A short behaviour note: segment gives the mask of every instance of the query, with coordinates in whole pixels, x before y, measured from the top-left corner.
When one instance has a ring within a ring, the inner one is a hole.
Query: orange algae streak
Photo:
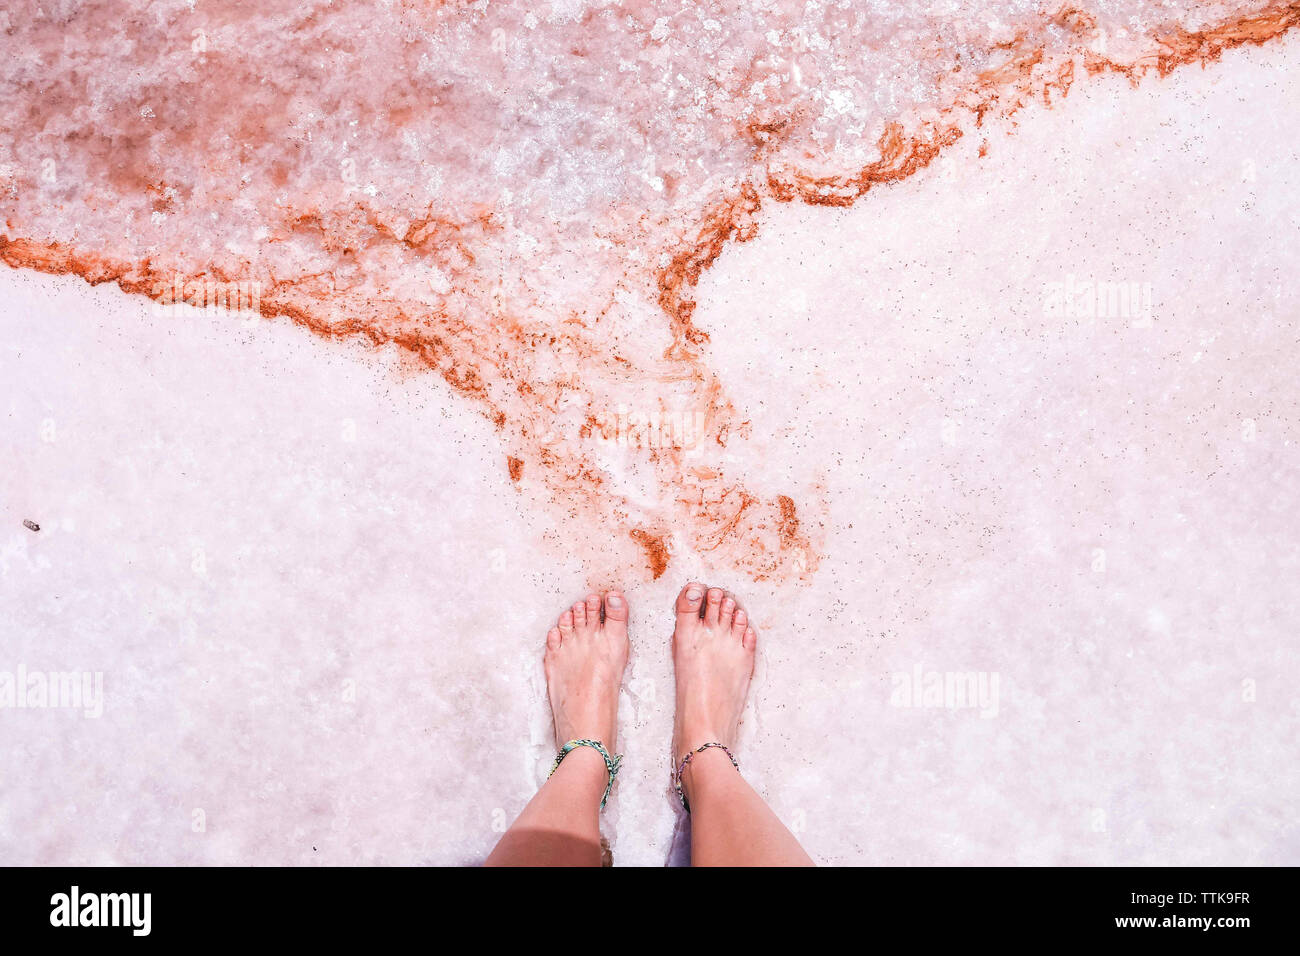
[[[1218,58],[1228,48],[1273,40],[1300,20],[1300,3],[1183,4],[1180,25],[1167,3],[1067,4],[1050,13],[931,17],[903,7],[870,11],[778,3],[760,12],[740,1],[711,4],[707,19],[668,1],[589,10],[581,17],[541,16],[508,5],[336,4],[291,0],[143,13],[125,0],[93,0],[10,23],[0,40],[9,67],[0,82],[7,109],[0,119],[0,259],[12,266],[77,275],[169,303],[215,293],[269,318],[285,318],[313,332],[395,352],[473,401],[502,433],[508,472],[636,541],[655,579],[670,565],[669,541],[755,580],[789,581],[811,574],[821,561],[825,502],[815,488],[776,492],[732,473],[749,425],[700,354],[710,334],[695,324],[694,289],[728,243],[754,237],[765,200],[845,207],[875,188],[910,177],[970,130],[1036,101],[1051,105],[1081,76],[1114,70],[1132,79]],[[643,414],[669,412],[705,423],[690,449],[624,437],[605,412],[626,405]],[[658,492],[629,499],[609,477],[612,456],[634,459]],[[1157,26],[1101,53],[1097,37],[1139,19]],[[830,111],[828,92],[865,91],[857,101]],[[895,106],[883,112],[873,94],[892,77]]]
[[[644,549],[652,579],[657,580],[665,571],[669,562],[669,553],[665,538],[661,535],[653,535],[641,529],[632,529],[629,533],[630,537]]]

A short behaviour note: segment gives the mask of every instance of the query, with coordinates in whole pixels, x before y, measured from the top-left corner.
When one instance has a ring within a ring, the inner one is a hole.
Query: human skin
[[[674,605],[673,653],[676,681],[675,759],[679,761],[703,743],[714,742],[733,747],[754,664],[758,635],[731,594],[693,582],[682,589]],[[573,739],[597,739],[613,754],[617,741],[617,699],[628,654],[628,604],[621,592],[611,591],[602,596],[593,594],[562,613],[546,638],[545,667],[558,747]],[[702,866],[804,866],[813,864],[795,838],[718,747],[692,754],[682,774],[682,785],[693,814],[691,834],[692,864]],[[604,760],[593,747],[574,747],[537,793],[486,860],[488,866],[596,866],[602,861],[598,816],[608,777]]]

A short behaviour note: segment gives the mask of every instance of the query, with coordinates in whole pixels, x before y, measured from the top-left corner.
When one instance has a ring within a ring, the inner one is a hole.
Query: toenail
[[[612,594],[607,596],[606,601],[609,607],[617,608],[622,606],[622,597]]]
[[[699,600],[702,595],[702,590],[697,587],[691,587],[687,589],[686,595],[688,599],[692,601]]]

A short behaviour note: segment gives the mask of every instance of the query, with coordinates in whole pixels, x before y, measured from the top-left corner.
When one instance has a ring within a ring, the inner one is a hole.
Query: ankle
[[[674,734],[674,745],[676,749],[674,756],[674,768],[679,767],[684,759],[693,754],[700,753],[699,749],[706,744],[712,744],[706,751],[719,749],[718,745],[729,749],[734,747],[732,741],[735,735],[709,729],[693,729],[689,730],[677,730]],[[693,726],[697,728],[712,726],[701,722]]]
[[[565,754],[562,749],[557,756],[557,764],[553,767],[550,777],[561,776],[567,786],[572,787],[585,798],[590,795],[599,807],[603,808],[621,757],[612,755],[613,770],[601,752],[591,746],[575,746]]]
[[[677,784],[684,808],[689,811],[698,793],[718,784],[726,786],[734,782],[733,776],[738,774],[739,766],[729,749],[715,741],[712,746],[702,746],[686,753],[678,764]]]

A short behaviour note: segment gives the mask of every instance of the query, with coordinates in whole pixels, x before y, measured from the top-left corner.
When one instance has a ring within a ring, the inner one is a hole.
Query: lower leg
[[[739,608],[731,595],[692,583],[677,598],[673,649],[677,696],[674,749],[677,762],[705,742],[734,745],[754,664],[757,635],[744,610]],[[740,774],[720,747],[694,753],[683,771],[681,783],[692,813],[692,861],[694,865],[769,866],[814,865],[797,840]]]
[[[692,864],[698,866],[811,866],[813,862],[789,830],[746,781],[720,748],[710,748],[693,756],[682,776],[682,783],[692,814],[691,841]]]
[[[501,839],[486,861],[487,866],[600,866],[602,854],[598,816],[608,777],[602,756],[592,748],[583,746],[570,752]]]

